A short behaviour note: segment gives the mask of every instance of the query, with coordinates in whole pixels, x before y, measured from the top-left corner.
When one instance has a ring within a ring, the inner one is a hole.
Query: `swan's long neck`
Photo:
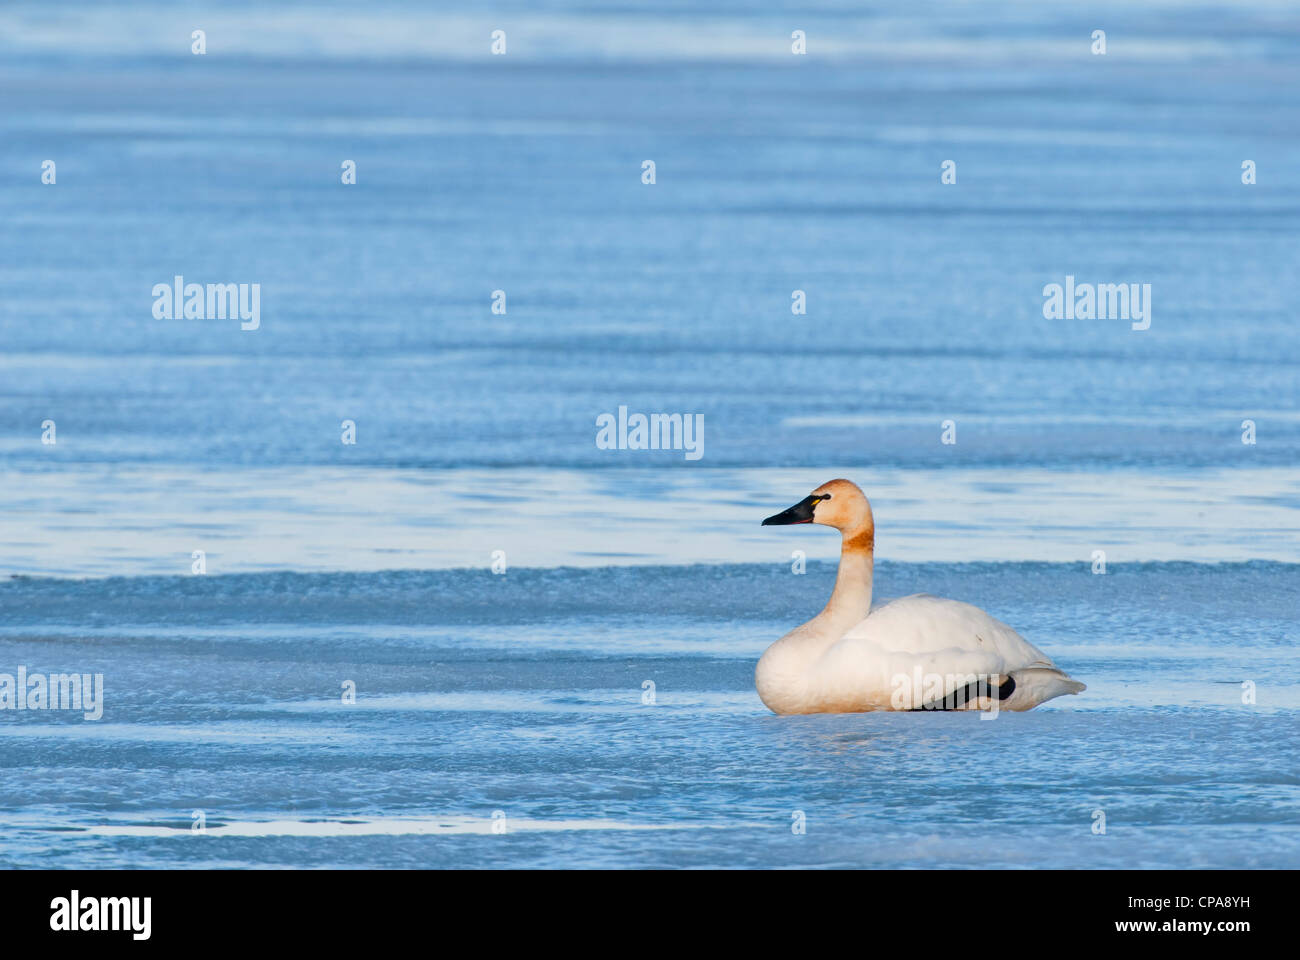
[[[841,554],[834,590],[822,614],[826,622],[826,634],[838,639],[867,616],[872,600],[874,530],[869,519],[866,524],[843,534]]]
[[[811,680],[817,661],[869,613],[872,593],[874,530],[869,510],[863,523],[850,530],[843,531],[841,554],[836,581],[831,597],[823,611],[773,644],[764,654],[756,668],[756,683],[760,698],[776,713],[816,712],[809,705],[819,703],[817,691]]]

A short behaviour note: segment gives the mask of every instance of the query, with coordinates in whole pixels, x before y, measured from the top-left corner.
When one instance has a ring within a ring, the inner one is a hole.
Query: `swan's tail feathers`
[[[1031,667],[1012,671],[1011,675],[1016,681],[1016,688],[1011,698],[1001,704],[1001,708],[1007,710],[1027,710],[1046,701],[1060,696],[1080,693],[1087,689],[1084,683],[1074,680],[1055,667]]]

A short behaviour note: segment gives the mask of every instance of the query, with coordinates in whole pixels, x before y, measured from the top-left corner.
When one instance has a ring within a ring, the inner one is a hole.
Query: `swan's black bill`
[[[787,525],[807,523],[813,522],[815,505],[825,497],[810,496],[805,498],[797,504],[782,512],[764,519],[761,525]]]

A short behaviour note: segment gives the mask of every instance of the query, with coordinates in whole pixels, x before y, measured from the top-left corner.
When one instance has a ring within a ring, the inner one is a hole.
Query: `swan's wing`
[[[999,688],[1014,673],[1015,684],[1009,699],[1002,702],[1002,710],[1023,710],[1062,694],[1080,692],[1086,687],[1063,674],[1046,655],[1005,624],[970,604],[928,595],[912,595],[876,607],[819,659],[809,685],[816,692],[817,709],[828,712],[877,709],[910,709],[942,700],[975,680],[990,681],[996,676]]]
[[[822,662],[826,670],[840,676],[871,674],[875,684],[892,682],[899,674],[910,675],[919,667],[923,673],[959,677],[971,674],[1005,676],[1016,670],[1038,667],[1056,669],[1049,658],[1008,626],[968,603],[921,594],[900,598],[875,608],[828,651]]]

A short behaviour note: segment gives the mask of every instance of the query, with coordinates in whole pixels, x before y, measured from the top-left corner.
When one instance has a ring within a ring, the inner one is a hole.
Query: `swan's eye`
[[[828,500],[832,499],[831,494],[822,494],[820,495],[816,495],[814,499],[814,505],[818,502],[824,500]]]

